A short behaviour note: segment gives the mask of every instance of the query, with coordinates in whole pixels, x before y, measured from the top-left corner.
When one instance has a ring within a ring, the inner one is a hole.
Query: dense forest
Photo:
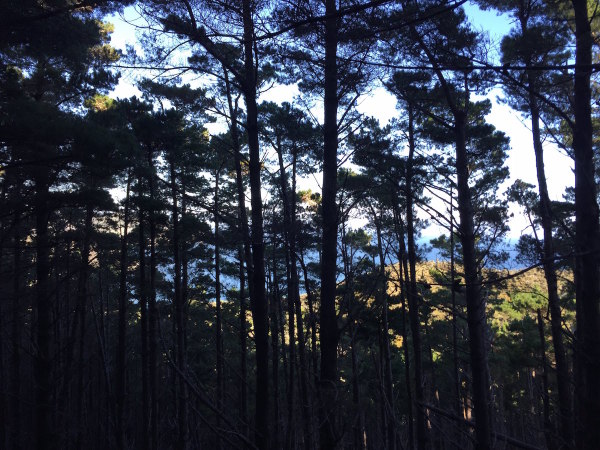
[[[600,444],[600,221],[598,205],[599,97],[597,84],[600,2],[590,0],[0,0],[0,449],[390,449],[597,449]],[[561,201],[550,196],[543,153],[550,147],[568,155],[574,168]],[[510,106],[530,131],[527,142],[514,142],[487,120],[496,101]],[[359,103],[376,89],[387,90],[397,101],[396,118],[387,124],[360,112]],[[535,157],[536,184],[509,180],[506,162],[511,145]],[[491,39],[484,23],[472,23],[469,13],[475,9],[492,11],[510,23],[510,30],[499,40]],[[110,45],[115,22],[134,15],[137,43],[121,51]],[[528,224],[515,248],[517,265],[508,271],[507,236],[516,210]],[[298,92],[294,98],[266,102],[264,92],[285,87]],[[113,91],[125,75],[138,94],[119,99]],[[444,233],[426,243],[422,233],[433,224]],[[429,261],[427,246],[435,249],[437,257]]]

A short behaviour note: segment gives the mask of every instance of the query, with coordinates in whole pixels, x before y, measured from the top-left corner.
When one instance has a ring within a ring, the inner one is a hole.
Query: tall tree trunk
[[[337,160],[338,138],[337,116],[338,104],[337,79],[337,53],[338,33],[336,0],[325,0],[325,25],[324,119],[324,137],[323,174],[322,193],[322,245],[320,327],[321,356],[320,383],[321,414],[319,435],[321,449],[335,449],[338,445],[338,439],[335,428],[335,421],[337,409],[337,348],[339,336],[335,306],[336,300],[336,275],[338,214],[336,202],[337,182]]]
[[[433,66],[454,120],[453,128],[455,141],[458,205],[460,224],[459,228],[462,247],[466,289],[465,290],[473,391],[473,409],[475,417],[476,450],[490,450],[492,443],[492,428],[489,389],[489,374],[487,362],[485,301],[480,290],[480,280],[475,245],[474,214],[469,183],[469,159],[467,153],[467,129],[469,97],[468,80],[464,80],[465,90],[462,105],[458,102],[441,69],[436,58],[432,53],[414,27],[410,26],[412,33]]]
[[[278,278],[275,258],[273,256],[272,267],[272,274],[273,278],[270,295],[271,299],[270,312],[271,318],[270,322],[271,326],[271,343],[272,349],[271,353],[272,359],[273,393],[273,430],[271,444],[273,449],[279,448],[280,442],[280,425],[279,408],[280,404],[279,393],[279,340],[280,326],[283,328],[283,323],[281,311],[281,297],[279,291],[279,282]],[[282,340],[282,348],[284,343],[283,329],[281,328]],[[280,312],[278,317],[278,308]],[[283,351],[285,355],[284,347]]]
[[[295,419],[294,415],[295,411],[295,373],[296,351],[295,343],[296,339],[295,334],[295,312],[296,296],[298,292],[297,281],[298,281],[297,272],[295,268],[295,259],[292,246],[295,244],[292,241],[292,223],[290,201],[288,193],[288,179],[283,160],[283,150],[281,144],[281,136],[276,136],[276,149],[278,158],[280,177],[279,176],[280,191],[283,207],[285,256],[287,277],[288,334],[289,355],[290,365],[289,363],[288,388],[288,412],[286,434],[286,448],[291,448],[293,431]]]
[[[591,114],[591,89],[590,82],[593,38],[588,13],[588,2],[584,0],[572,0],[575,18],[575,38],[576,42],[574,96],[574,110],[575,126],[573,132],[573,145],[575,164],[576,261],[575,276],[577,306],[576,311],[576,384],[576,448],[583,450],[597,448],[600,438],[600,357],[600,292],[599,219],[597,199],[597,188],[594,177],[595,171]]]
[[[244,425],[244,434],[248,434],[247,425],[247,331],[245,286],[247,272],[248,288],[251,299],[253,295],[253,275],[251,245],[245,202],[245,196],[242,176],[241,155],[238,130],[238,116],[237,105],[233,101],[228,71],[223,68],[230,119],[230,131],[234,156],[236,179],[236,188],[238,204],[238,221],[243,243],[238,253],[240,267],[239,271],[240,331],[240,351],[241,383],[239,397],[241,421]],[[246,271],[243,267],[246,263]]]
[[[254,43],[254,26],[252,14],[253,1],[249,0],[242,0],[242,10],[244,33],[244,81],[243,86],[247,112],[246,121],[250,161],[249,165],[252,215],[252,233],[253,287],[251,291],[251,305],[255,334],[257,368],[256,385],[256,443],[259,450],[266,450],[269,446],[269,434],[268,419],[269,397],[268,348],[269,344],[268,333],[268,307],[265,289],[264,244],[261,189],[261,167],[258,128],[257,89],[253,49]]]
[[[409,153],[406,168],[405,192],[406,200],[406,230],[408,250],[407,254],[409,263],[410,273],[408,296],[409,316],[413,342],[415,385],[417,440],[417,450],[424,450],[427,444],[426,417],[424,407],[424,396],[421,339],[419,305],[420,299],[417,288],[416,279],[416,253],[414,231],[413,191],[412,187],[414,150],[416,146],[414,132],[414,116],[413,109],[409,106]]]
[[[311,351],[312,369],[314,377],[315,387],[318,387],[318,356],[317,343],[316,320],[314,309],[315,302],[312,291],[310,288],[310,282],[308,276],[308,269],[304,261],[304,257],[301,251],[299,259],[303,273],[304,281],[304,285],[307,297],[307,303],[309,314],[309,323],[311,335]]]
[[[214,234],[215,244],[215,298],[216,320],[216,377],[217,389],[216,387],[217,396],[216,403],[219,410],[223,410],[223,390],[224,386],[223,373],[224,362],[222,328],[222,319],[220,261],[220,248],[219,197],[220,167],[216,173],[215,182],[214,205],[214,224],[215,230]],[[221,434],[217,434],[217,450],[222,448]],[[221,418],[217,414],[217,429],[221,429]]]
[[[149,415],[150,409],[149,372],[148,337],[148,290],[146,284],[146,239],[144,225],[145,221],[143,203],[143,185],[141,177],[139,183],[139,231],[139,284],[138,288],[139,292],[140,318],[141,361],[142,393],[142,409],[141,413],[142,427],[141,446],[142,450],[150,450],[150,443]]]
[[[289,234],[291,266],[291,278],[294,288],[293,292],[296,311],[296,326],[298,337],[298,353],[300,365],[300,391],[302,406],[303,427],[304,435],[304,446],[305,450],[310,450],[311,446],[311,438],[310,411],[308,393],[308,379],[306,355],[306,344],[300,295],[300,287],[297,263],[296,240],[297,233],[296,204],[296,179],[297,151],[295,146],[293,150],[292,175],[292,179],[290,213],[290,225]]]
[[[456,299],[456,293],[457,289],[456,282],[455,251],[454,211],[454,207],[453,184],[450,189],[450,274],[452,314],[452,336],[453,368],[455,403],[455,413],[458,419],[463,417],[460,375],[458,349],[458,307]],[[455,438],[458,445],[462,445],[463,435],[461,431],[463,427],[460,421],[456,426]]]
[[[185,337],[184,300],[182,293],[181,240],[181,232],[179,222],[179,218],[177,174],[175,167],[175,161],[172,159],[170,163],[172,221],[173,225],[173,248],[174,270],[174,296],[176,347],[176,363],[180,373],[185,373],[186,367]],[[177,411],[177,421],[178,433],[176,445],[177,450],[184,450],[187,448],[188,436],[188,419],[187,386],[183,377],[180,376],[176,378],[177,394],[178,398],[176,399]]]
[[[22,322],[21,313],[22,278],[21,280],[21,256],[20,215],[20,211],[15,211],[15,215],[13,223],[14,235],[14,245],[13,262],[14,266],[13,279],[13,291],[11,309],[12,326],[11,327],[11,349],[12,351],[10,361],[10,391],[11,398],[9,403],[11,412],[11,427],[9,441],[12,449],[16,450],[20,450],[22,441],[21,432],[21,333]]]
[[[554,247],[552,209],[546,179],[540,128],[540,113],[537,98],[535,94],[535,82],[532,74],[528,74],[529,90],[529,101],[531,116],[533,143],[535,155],[539,194],[540,198],[539,210],[543,231],[544,238],[543,242],[544,270],[548,293],[548,304],[550,311],[551,327],[555,358],[558,394],[559,420],[562,440],[567,448],[572,448],[573,444],[572,413],[572,402],[567,355],[564,343],[562,328],[562,317],[559,300],[556,270],[554,260],[555,254]]]
[[[550,401],[548,387],[548,365],[546,355],[546,345],[543,319],[541,309],[537,308],[537,314],[538,330],[540,338],[540,351],[542,367],[542,395],[543,407],[544,429],[544,433],[546,440],[546,444],[549,449],[554,449],[554,445],[553,426],[550,417]]]
[[[125,407],[126,401],[126,372],[127,326],[128,314],[127,305],[128,301],[127,280],[127,273],[128,261],[127,261],[129,216],[130,208],[131,168],[128,173],[127,181],[126,194],[124,205],[123,228],[121,239],[119,285],[118,330],[118,336],[116,356],[116,399],[117,403],[116,420],[116,442],[119,450],[125,450],[127,446],[125,429],[126,429]]]
[[[48,203],[49,197],[49,184],[47,168],[39,167],[35,175],[35,197],[34,201],[36,226],[36,297],[35,308],[37,312],[37,322],[35,340],[37,351],[34,364],[36,434],[35,440],[37,450],[50,450],[55,449],[57,444],[52,422],[53,413],[52,396],[52,361],[51,357],[52,341],[51,327],[52,321],[52,302],[48,287],[50,268],[50,253],[49,232],[48,228],[50,211]]]
[[[353,447],[357,450],[361,450],[364,448],[363,441],[364,427],[362,421],[362,414],[360,402],[360,390],[358,368],[358,361],[356,337],[356,330],[354,322],[352,319],[349,326],[351,359],[352,375],[351,382],[352,387],[353,419],[352,428],[353,426]]]
[[[403,334],[405,353],[407,396],[410,402],[409,415],[409,441],[411,450],[415,448],[414,424],[415,425],[413,410],[419,415],[419,405],[412,401],[413,395],[410,386],[410,378],[411,373],[410,368],[410,358],[408,348],[408,337],[407,326],[410,321],[410,312],[407,323],[407,318],[406,307],[409,303],[408,299],[410,295],[411,289],[410,285],[411,281],[409,266],[409,259],[406,251],[404,237],[404,227],[402,227],[400,235],[401,235],[400,245],[401,277],[403,276],[402,295],[402,306]],[[413,349],[415,348],[413,342]]]
[[[246,318],[247,310],[245,292],[246,274],[244,266],[245,259],[242,245],[238,247],[239,271],[239,285],[240,321],[239,341],[240,343],[240,372],[241,378],[239,394],[239,414],[241,421],[244,435],[248,435],[247,424],[248,420],[247,413],[247,322]]]
[[[77,388],[77,407],[76,411],[77,423],[77,427],[76,448],[82,448],[84,436],[83,415],[84,384],[85,354],[86,344],[85,342],[86,330],[89,264],[91,231],[92,233],[93,208],[91,204],[87,203],[86,208],[83,241],[81,251],[81,268],[79,276],[78,285],[77,313],[79,317],[79,349],[77,371],[78,375]]]
[[[155,168],[153,158],[153,152],[149,147],[147,153],[149,197],[150,205],[148,218],[150,239],[150,277],[148,305],[149,375],[150,399],[150,443],[152,450],[158,450],[159,446],[159,423],[158,419],[159,413],[158,387],[159,381],[158,318],[156,282],[157,268],[156,239],[156,221],[155,212],[156,208],[155,175]]]
[[[385,257],[383,249],[381,231],[381,223],[375,215],[375,211],[373,211],[377,237],[377,245],[379,260],[379,268],[377,294],[382,310],[382,323],[383,371],[385,408],[387,419],[387,443],[386,448],[389,450],[395,450],[397,446],[396,437],[396,420],[393,387],[393,382],[389,333],[388,307],[387,284],[387,277],[385,269]]]
[[[399,201],[397,192],[394,197],[394,226],[396,238],[400,245],[397,250],[398,268],[398,275],[401,292],[402,336],[402,341],[403,353],[405,364],[405,382],[408,405],[408,449],[414,450],[415,446],[414,437],[414,429],[413,404],[411,383],[410,356],[409,358],[406,305],[406,298],[409,290],[408,285],[410,279],[408,267],[408,259],[406,254],[405,237],[404,228],[401,219],[399,208]]]
[[[466,287],[467,320],[469,333],[469,341],[473,391],[473,407],[475,419],[476,445],[477,450],[487,450],[491,448],[491,425],[489,395],[489,378],[487,362],[487,351],[485,335],[486,331],[486,321],[485,302],[480,290],[475,243],[473,211],[470,188],[468,184],[469,170],[466,143],[466,134],[467,116],[466,112],[455,110],[456,164],[457,178],[458,207],[460,218],[460,231]]]

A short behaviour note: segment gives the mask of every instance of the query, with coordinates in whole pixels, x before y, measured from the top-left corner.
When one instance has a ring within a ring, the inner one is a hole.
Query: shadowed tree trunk
[[[322,202],[322,224],[323,228],[322,241],[321,276],[320,334],[321,352],[320,385],[320,423],[319,432],[321,449],[337,449],[338,439],[335,428],[337,405],[337,386],[338,382],[337,365],[337,349],[339,334],[335,305],[336,301],[336,272],[338,215],[336,202],[337,180],[337,160],[338,138],[337,116],[338,104],[337,81],[337,54],[338,28],[336,15],[337,7],[335,0],[325,0],[325,13],[327,17],[325,21],[324,120],[323,130],[324,139]]]
[[[35,439],[37,450],[51,450],[56,448],[56,438],[53,430],[52,419],[53,415],[52,406],[52,376],[51,343],[52,303],[48,288],[50,267],[48,225],[50,212],[48,203],[49,197],[49,181],[46,167],[38,167],[35,176],[35,191],[36,249],[36,302],[37,322],[35,338],[37,349],[34,365],[36,434]]]
[[[243,87],[246,104],[246,129],[248,137],[249,154],[250,158],[249,167],[250,176],[252,232],[251,236],[253,269],[252,273],[253,281],[253,286],[251,290],[251,306],[254,323],[257,367],[256,384],[256,445],[261,450],[266,450],[269,446],[269,430],[268,421],[269,397],[268,348],[269,344],[268,333],[268,311],[265,284],[264,240],[261,189],[261,167],[258,128],[257,89],[253,49],[254,25],[252,15],[252,8],[253,2],[249,0],[242,0],[242,16],[244,32],[244,74]]]
[[[543,407],[544,429],[544,433],[548,449],[553,449],[554,447],[553,426],[550,417],[550,405],[548,387],[548,372],[547,374],[548,365],[546,355],[546,345],[543,319],[541,309],[537,308],[537,315],[538,329],[540,340],[540,353],[542,365],[542,395]]]
[[[127,270],[128,264],[127,260],[129,219],[130,205],[131,169],[129,169],[127,180],[126,195],[124,205],[123,226],[122,230],[120,256],[118,324],[118,336],[116,356],[116,399],[117,403],[116,420],[116,442],[119,450],[126,450],[126,420],[124,416],[126,400],[126,354],[127,342],[126,342],[128,311],[127,306],[128,301],[127,282]]]
[[[92,205],[88,203],[86,207],[85,221],[83,233],[83,239],[81,251],[81,266],[78,283],[77,307],[76,314],[78,315],[79,329],[79,349],[77,369],[78,376],[77,385],[77,410],[76,408],[77,425],[76,448],[82,448],[84,436],[83,415],[85,354],[86,342],[85,344],[87,313],[88,281],[90,248],[90,242],[92,229],[93,211]]]
[[[158,324],[157,290],[156,288],[157,266],[156,237],[156,200],[155,182],[156,170],[154,165],[152,148],[148,147],[147,154],[149,198],[150,205],[148,217],[150,245],[150,278],[148,304],[148,350],[150,404],[150,443],[152,450],[158,450],[159,444],[159,400],[158,396],[159,374]]]
[[[577,324],[575,345],[576,353],[575,377],[576,397],[576,448],[583,450],[596,448],[600,440],[600,361],[600,296],[599,273],[600,259],[598,206],[596,198],[597,190],[594,175],[595,170],[593,144],[592,138],[593,134],[591,116],[591,89],[590,82],[593,38],[588,13],[588,2],[584,0],[572,0],[575,18],[575,38],[576,42],[574,96],[574,110],[575,126],[573,132],[573,145],[575,164],[575,208],[576,224],[575,243],[577,256],[575,273],[576,295],[576,320]]]
[[[219,197],[219,185],[221,168],[218,168],[215,177],[214,206],[214,227],[215,251],[214,255],[215,279],[215,300],[216,320],[215,324],[216,328],[216,370],[217,396],[216,403],[219,410],[223,410],[223,390],[224,386],[223,377],[224,358],[223,351],[222,322],[221,288],[220,263],[220,248]],[[221,436],[217,433],[217,450],[222,448]],[[217,414],[217,429],[221,429],[221,418]]]
[[[473,406],[476,424],[476,449],[481,450],[491,449],[491,423],[489,401],[489,378],[485,337],[486,320],[485,303],[480,290],[475,244],[473,212],[470,189],[468,183],[469,174],[466,144],[466,112],[455,111],[456,159],[458,206],[460,217],[460,231],[466,287],[467,319],[469,334],[469,343],[473,385]]]
[[[146,253],[145,218],[143,203],[143,193],[144,189],[142,179],[140,176],[139,183],[139,195],[138,199],[139,227],[138,231],[139,235],[139,284],[138,289],[140,309],[141,356],[142,400],[142,410],[141,415],[142,427],[141,446],[142,450],[148,450],[150,447],[149,421],[150,403],[149,380],[148,330],[148,293],[146,283]]]
[[[460,99],[456,99],[449,84],[435,57],[415,28],[411,25],[411,32],[432,65],[453,118],[453,128],[455,148],[455,164],[457,179],[458,208],[460,220],[459,231],[462,248],[466,288],[465,292],[473,391],[473,408],[475,419],[476,450],[490,450],[492,443],[492,427],[489,392],[489,375],[485,334],[486,326],[485,300],[481,294],[477,257],[475,247],[475,233],[474,214],[469,181],[469,158],[467,152],[467,133],[469,94],[468,80],[463,80],[464,90]]]
[[[230,121],[230,131],[234,156],[239,224],[242,237],[242,243],[238,252],[239,266],[239,277],[240,325],[240,364],[241,380],[239,405],[243,427],[247,428],[247,332],[245,287],[247,272],[248,288],[252,299],[253,276],[251,246],[245,200],[245,196],[242,175],[242,166],[238,127],[238,119],[237,101],[234,105],[231,89],[228,70],[223,66],[224,76]],[[244,434],[249,433],[246,428]],[[243,268],[246,263],[246,269]]]
[[[277,134],[276,141],[276,150],[278,155],[280,192],[283,206],[285,256],[287,277],[288,333],[289,357],[290,361],[289,368],[289,373],[287,382],[288,390],[288,411],[285,448],[291,448],[292,444],[293,434],[295,406],[295,378],[296,348],[295,343],[296,339],[295,334],[296,329],[295,322],[295,313],[296,297],[298,294],[298,278],[294,254],[295,235],[292,231],[292,215],[290,201],[290,196],[288,193],[288,179],[283,160],[283,151],[281,143],[281,136]]]
[[[408,299],[410,324],[413,341],[415,388],[417,440],[417,446],[418,450],[424,450],[427,444],[426,417],[424,407],[424,396],[421,339],[419,305],[420,299],[417,288],[416,279],[416,253],[414,231],[414,218],[412,185],[413,171],[413,161],[415,148],[414,125],[414,114],[411,106],[409,106],[409,153],[406,166],[406,193],[406,229],[408,252],[407,251],[410,273],[408,281]]]
[[[296,241],[297,232],[296,207],[296,175],[297,153],[295,146],[293,150],[292,173],[292,185],[290,195],[291,199],[290,210],[290,225],[289,234],[291,266],[291,279],[294,287],[293,292],[296,311],[296,326],[298,337],[298,353],[300,365],[300,391],[302,406],[303,427],[304,435],[304,446],[306,450],[312,449],[311,442],[310,409],[309,404],[307,362],[306,359],[306,344],[300,296],[300,285],[297,264]]]
[[[279,339],[280,329],[283,325],[281,310],[281,298],[279,290],[279,283],[275,258],[273,256],[272,267],[272,280],[270,292],[271,302],[270,306],[271,344],[272,348],[271,352],[272,362],[273,392],[273,413],[272,422],[273,430],[271,444],[274,448],[279,448],[280,442],[280,417],[279,408],[280,404],[279,391],[279,359],[280,355],[279,346]],[[285,355],[283,330],[281,328],[282,346],[283,352]],[[280,310],[279,316],[278,309]]]
[[[377,246],[379,261],[378,285],[377,290],[378,303],[382,309],[381,323],[382,329],[383,376],[384,386],[384,406],[387,419],[387,425],[386,448],[389,450],[395,450],[397,446],[396,437],[397,433],[396,428],[396,418],[393,388],[393,382],[389,333],[388,307],[387,278],[385,266],[385,257],[383,249],[381,233],[381,222],[376,216],[376,212],[372,210],[373,218],[376,228]]]
[[[573,442],[572,417],[571,407],[572,403],[567,354],[564,343],[562,328],[562,315],[559,301],[556,269],[554,261],[555,254],[554,247],[552,209],[546,179],[540,125],[540,113],[537,98],[535,94],[535,85],[533,77],[530,73],[528,77],[529,101],[531,116],[533,144],[535,154],[538,189],[540,198],[539,211],[544,236],[543,247],[544,263],[543,267],[548,291],[548,304],[550,312],[552,337],[555,357],[558,394],[559,419],[561,434],[561,439],[568,448],[572,448]]]
[[[170,169],[172,204],[173,240],[174,278],[174,292],[175,320],[176,348],[176,363],[180,372],[185,374],[186,368],[185,335],[185,321],[184,316],[185,302],[182,292],[182,285],[181,236],[181,232],[179,222],[179,211],[177,193],[178,190],[177,177],[174,160],[170,160]],[[188,435],[188,416],[187,393],[187,386],[184,379],[180,376],[176,378],[177,390],[176,390],[178,398],[176,399],[177,411],[177,421],[178,433],[176,447],[179,450],[185,450],[187,447]],[[182,194],[185,195],[184,189]]]
[[[20,215],[20,210],[16,210],[13,223],[14,235],[14,247],[13,262],[14,266],[13,283],[13,289],[11,307],[11,316],[12,320],[11,333],[11,349],[12,351],[10,361],[10,391],[11,398],[9,403],[11,412],[11,427],[9,439],[10,444],[14,450],[22,449],[21,444],[22,441],[21,432],[21,328],[22,324],[21,319],[21,309],[22,279],[20,275],[21,268],[21,239],[19,227]]]

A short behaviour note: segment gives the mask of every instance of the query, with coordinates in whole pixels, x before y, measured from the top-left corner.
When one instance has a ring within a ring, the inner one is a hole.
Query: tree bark
[[[140,310],[140,318],[141,362],[142,366],[141,370],[142,384],[142,410],[141,415],[142,427],[141,446],[142,450],[146,450],[150,449],[150,436],[149,421],[150,403],[149,380],[148,330],[148,290],[146,284],[146,240],[144,223],[145,221],[143,203],[143,184],[140,176],[139,183],[139,195],[138,199],[139,203],[139,246],[139,285],[138,289]]]
[[[296,174],[297,154],[295,146],[293,150],[292,173],[292,181],[291,192],[289,242],[290,240],[291,278],[294,288],[293,292],[296,311],[296,326],[298,338],[298,353],[300,365],[300,391],[302,406],[303,425],[304,437],[304,446],[305,450],[310,450],[311,446],[311,437],[310,414],[308,391],[308,379],[306,355],[306,344],[300,295],[300,287],[298,270],[297,265],[296,240],[297,233],[296,204]]]
[[[150,444],[152,450],[158,450],[159,446],[159,400],[158,396],[159,374],[158,324],[157,292],[156,287],[157,265],[156,242],[156,222],[155,213],[156,207],[155,203],[156,199],[155,184],[155,169],[152,149],[148,148],[147,154],[149,197],[150,205],[148,217],[150,245],[150,278],[148,304],[148,326],[149,356],[148,360],[149,366],[150,416]]]
[[[244,74],[243,87],[246,104],[246,129],[247,133],[250,159],[249,168],[250,175],[252,234],[253,287],[251,291],[251,305],[255,334],[257,368],[256,385],[256,444],[259,450],[266,450],[269,446],[269,429],[268,425],[269,393],[268,355],[269,351],[268,327],[268,310],[265,286],[264,240],[261,189],[261,168],[258,127],[257,90],[253,48],[254,42],[254,25],[252,15],[252,0],[242,0],[242,15],[244,31]]]
[[[214,232],[215,246],[214,260],[215,266],[215,287],[216,337],[216,380],[217,386],[216,390],[217,396],[216,403],[218,409],[223,410],[223,390],[224,386],[223,375],[224,362],[222,328],[222,319],[220,261],[220,248],[219,197],[219,185],[221,168],[219,167],[216,172],[215,181],[214,204],[214,213],[213,218],[215,230]],[[219,434],[217,434],[217,450],[221,450],[222,446],[222,441]],[[221,418],[217,415],[217,429],[221,429]]]
[[[52,422],[53,413],[52,402],[52,388],[53,384],[51,351],[52,347],[52,335],[51,331],[52,317],[52,302],[48,287],[50,268],[50,248],[48,227],[50,211],[48,203],[49,197],[49,184],[47,168],[39,167],[35,176],[35,200],[36,240],[36,301],[37,323],[35,336],[37,349],[34,365],[35,392],[36,446],[37,450],[54,450],[57,444]]]
[[[378,286],[377,289],[379,303],[382,309],[382,329],[383,363],[384,361],[383,370],[385,410],[387,417],[387,437],[386,448],[389,450],[395,450],[397,446],[396,438],[397,434],[396,427],[396,418],[393,388],[393,380],[391,360],[391,354],[389,334],[388,305],[387,282],[387,277],[385,267],[385,257],[383,249],[381,231],[381,223],[376,216],[373,210],[375,226],[376,224],[377,245],[379,260]]]
[[[542,225],[544,238],[543,242],[544,270],[548,293],[548,305],[550,310],[551,326],[556,368],[560,428],[561,432],[561,438],[566,448],[572,448],[573,444],[572,409],[572,403],[569,372],[567,355],[564,343],[562,328],[562,316],[559,298],[555,262],[552,210],[546,179],[540,128],[540,113],[537,98],[535,94],[535,83],[533,77],[530,73],[528,77],[529,89],[529,101],[531,116],[533,144],[535,154],[539,196],[540,196],[539,212]]]
[[[172,200],[173,248],[174,270],[174,297],[176,344],[176,363],[180,372],[185,374],[186,368],[185,331],[185,318],[184,313],[185,307],[182,289],[181,233],[179,222],[179,217],[177,175],[175,168],[175,162],[171,159],[170,164],[171,192]],[[184,379],[180,375],[176,380],[178,400],[176,398],[177,412],[177,421],[178,433],[176,447],[179,450],[184,450],[187,448],[188,436],[188,419],[187,386]]]
[[[244,425],[244,434],[248,434],[247,425],[247,340],[246,299],[245,294],[246,276],[247,272],[248,290],[252,299],[253,295],[253,272],[250,235],[246,210],[244,188],[242,176],[241,155],[238,130],[238,118],[237,104],[233,102],[231,85],[227,69],[223,67],[226,91],[231,124],[230,131],[234,156],[236,179],[236,188],[238,204],[238,219],[243,244],[239,251],[239,280],[240,286],[239,290],[240,312],[240,362],[242,382],[240,388],[240,416]],[[246,263],[246,269],[243,268]]]
[[[407,251],[410,273],[408,296],[409,316],[413,345],[415,382],[416,420],[416,441],[418,450],[424,450],[427,444],[426,416],[423,406],[425,402],[423,382],[422,356],[419,305],[420,301],[416,281],[416,256],[414,224],[413,193],[412,186],[414,153],[416,144],[414,133],[414,118],[413,109],[409,106],[409,153],[406,165],[405,195],[406,199],[406,221]]]
[[[550,418],[550,401],[548,387],[548,365],[546,355],[546,344],[543,319],[541,309],[537,308],[537,315],[538,329],[540,340],[540,351],[542,367],[542,395],[543,407],[544,429],[544,433],[548,449],[554,449],[554,439],[552,422]]]
[[[460,231],[466,287],[467,320],[469,333],[469,343],[473,390],[473,405],[475,420],[476,450],[491,450],[491,425],[489,395],[489,377],[487,361],[487,352],[485,336],[486,322],[485,302],[481,294],[475,247],[475,241],[473,211],[470,189],[468,184],[469,176],[468,160],[466,144],[466,132],[467,116],[466,112],[455,110],[454,115],[455,120],[456,156],[458,207],[460,218]]]
[[[283,318],[281,312],[281,297],[279,291],[279,282],[278,278],[275,258],[273,256],[272,267],[272,282],[270,292],[271,301],[270,310],[271,346],[273,389],[273,430],[271,444],[273,449],[280,447],[280,422],[279,373],[279,359],[280,355],[279,344],[279,335],[281,329],[282,349],[285,355],[283,328]],[[278,316],[278,308],[280,312]],[[284,374],[286,373],[284,366]]]
[[[591,114],[591,89],[590,82],[593,38],[588,13],[588,2],[584,0],[572,0],[575,17],[575,38],[576,42],[574,94],[574,112],[575,124],[573,132],[573,146],[575,162],[575,203],[576,231],[575,235],[576,257],[575,279],[577,304],[576,311],[576,321],[577,325],[575,346],[576,352],[575,378],[576,396],[576,448],[583,450],[597,448],[600,438],[600,357],[600,322],[599,231],[598,205],[596,197],[597,191],[594,175],[595,171]]]
[[[12,322],[11,331],[11,343],[12,351],[10,361],[10,391],[11,398],[9,403],[11,412],[11,422],[12,426],[10,431],[9,440],[12,449],[16,450],[20,450],[22,441],[21,432],[21,331],[22,324],[21,317],[21,311],[22,279],[20,275],[22,270],[21,263],[21,253],[20,216],[21,212],[17,209],[13,223],[14,231],[14,245],[13,262],[14,266],[13,281],[13,291],[11,309]]]
[[[117,403],[116,420],[116,442],[119,450],[125,450],[127,445],[126,442],[125,423],[126,419],[124,414],[126,401],[126,368],[127,328],[128,312],[127,305],[128,301],[127,282],[127,269],[128,265],[127,261],[129,216],[130,208],[130,200],[131,170],[129,170],[127,180],[126,194],[124,206],[123,229],[121,237],[119,287],[118,328],[118,336],[116,356],[116,399]]]
[[[77,312],[79,325],[79,349],[77,371],[78,375],[77,388],[77,397],[76,422],[77,426],[76,447],[80,449],[83,445],[84,434],[83,417],[84,383],[85,356],[86,342],[85,344],[88,289],[89,260],[90,250],[90,241],[92,229],[93,211],[92,205],[89,202],[86,207],[83,241],[81,251],[81,268],[79,276],[78,285]]]
[[[337,405],[336,395],[338,382],[337,367],[337,350],[339,335],[336,311],[336,272],[338,215],[336,202],[337,182],[337,160],[338,138],[337,116],[338,104],[337,81],[337,45],[338,41],[337,8],[335,0],[325,0],[325,61],[324,84],[324,144],[322,198],[322,245],[320,327],[321,357],[320,379],[321,415],[319,431],[321,449],[335,449],[338,445],[335,424]]]

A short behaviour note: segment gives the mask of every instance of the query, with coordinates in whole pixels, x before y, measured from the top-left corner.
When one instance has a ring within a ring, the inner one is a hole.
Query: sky
[[[501,186],[501,192],[508,188],[515,180],[520,179],[537,186],[535,163],[530,129],[526,119],[507,105],[496,100],[503,95],[500,88],[495,88],[486,95],[492,102],[492,110],[486,119],[510,138],[510,146],[507,162],[511,178]],[[548,187],[551,200],[561,200],[566,187],[574,184],[573,161],[550,143],[544,143],[544,154]],[[383,126],[399,114],[394,97],[382,87],[376,87],[371,93],[360,100],[358,108],[359,112],[377,118]],[[111,45],[126,52],[126,45],[133,45],[140,54],[142,50],[137,40],[135,24],[143,24],[136,11],[131,7],[126,9],[124,14],[111,16],[108,21],[114,24],[115,30],[111,37]],[[498,15],[492,11],[483,11],[469,3],[465,11],[475,28],[487,32],[492,43],[499,43],[501,39],[511,28],[510,18]],[[293,86],[275,86],[260,96],[260,101],[265,100],[280,103],[284,101],[293,102],[299,91]],[[111,95],[116,98],[127,98],[141,93],[135,88],[135,79],[132,72],[123,71],[121,80]],[[521,234],[526,233],[528,223],[518,207],[512,205],[510,210],[513,214],[510,224],[509,239],[516,240]],[[422,232],[424,237],[437,237],[445,231],[438,226],[432,224]],[[308,179],[299,184],[300,189],[310,188],[314,190],[319,190],[320,179]],[[217,123],[208,125],[209,132],[215,133],[223,131],[225,125]],[[318,119],[322,114],[322,110],[316,108],[311,110]],[[360,220],[350,225],[355,227],[363,224]],[[418,213],[421,218],[427,218],[422,211]]]

